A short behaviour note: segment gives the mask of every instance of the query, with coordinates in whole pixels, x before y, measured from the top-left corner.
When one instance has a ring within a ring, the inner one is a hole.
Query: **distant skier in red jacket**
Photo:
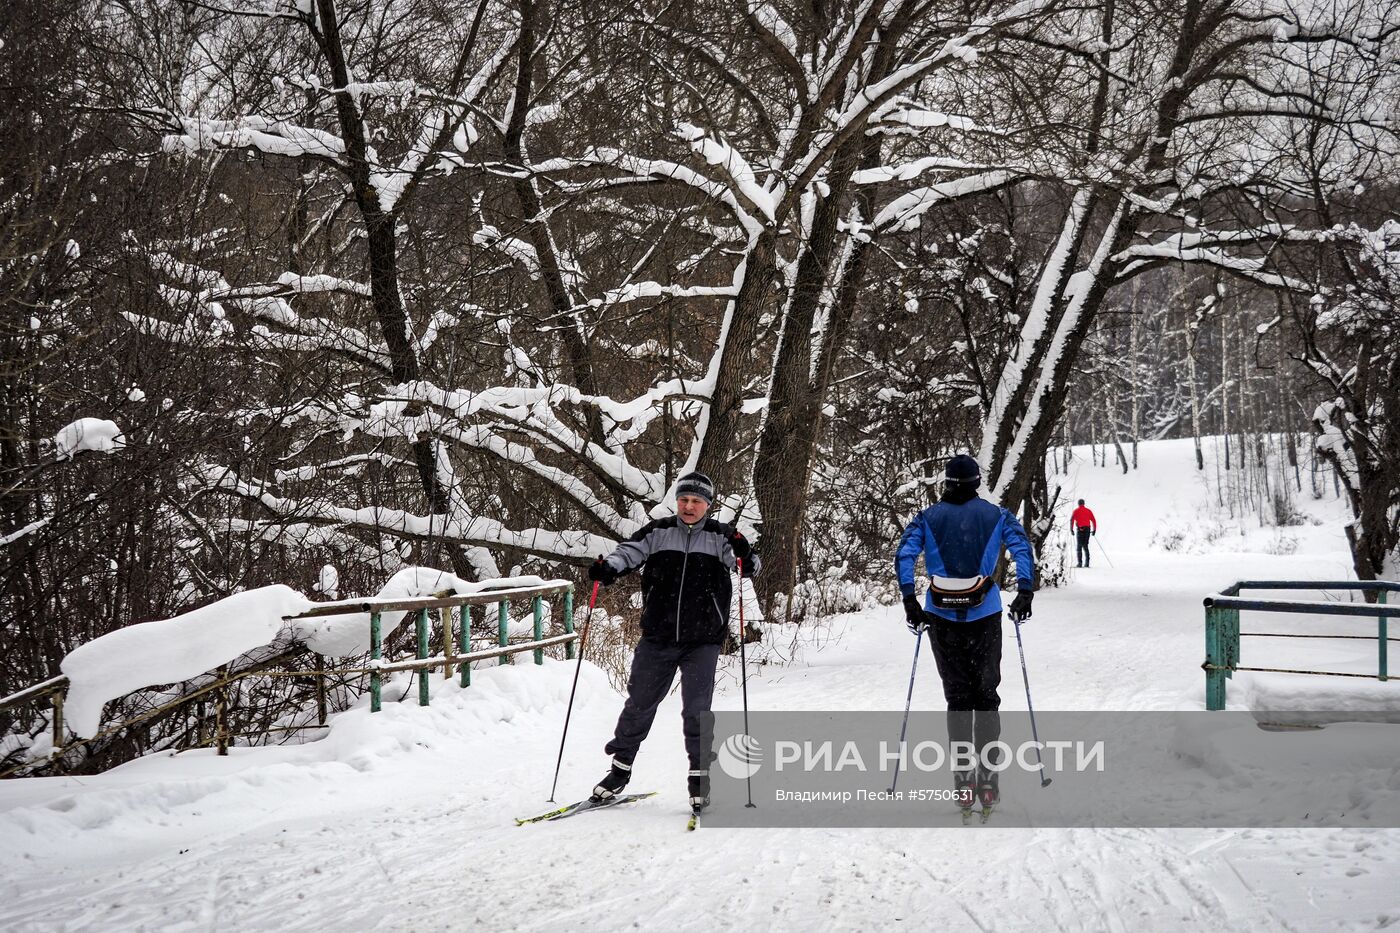
[[[1071,529],[1075,532],[1077,541],[1076,557],[1077,561],[1077,567],[1088,567],[1090,563],[1089,539],[1091,535],[1096,535],[1097,527],[1096,519],[1093,513],[1085,504],[1085,500],[1079,498],[1078,506],[1071,515]]]

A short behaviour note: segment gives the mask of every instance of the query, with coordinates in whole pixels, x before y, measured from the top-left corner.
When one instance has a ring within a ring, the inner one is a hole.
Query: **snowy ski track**
[[[552,661],[538,669],[524,657],[514,667],[481,667],[467,691],[435,679],[432,707],[392,703],[372,718],[362,706],[339,716],[325,739],[300,746],[154,756],[96,776],[0,782],[0,930],[685,930],[936,929],[949,930],[1370,930],[1400,924],[1400,830],[1028,830],[982,826],[897,830],[684,829],[686,812],[678,695],[667,698],[628,790],[659,790],[659,796],[620,809],[519,828],[511,819],[544,811],[573,665]],[[1293,554],[1253,518],[1200,553],[1166,552],[1148,542],[1171,523],[1199,527],[1206,491],[1192,466],[1189,441],[1143,445],[1143,469],[1129,476],[1076,461],[1077,488],[1097,514],[1113,568],[1094,544],[1094,565],[1063,589],[1042,591],[1023,634],[1037,709],[1190,709],[1202,705],[1202,596],[1239,578],[1350,576],[1336,501],[1298,499],[1322,524],[1286,530],[1297,539]],[[895,605],[839,616],[810,629],[790,663],[750,672],[750,706],[760,709],[900,709],[913,645]],[[599,670],[585,667],[558,795],[561,804],[585,795],[607,766],[602,750],[622,701]],[[1008,624],[1003,665],[1003,709],[1026,708],[1013,634]],[[914,706],[941,710],[943,700],[931,657],[923,658]],[[717,708],[739,708],[734,660],[724,660]],[[1232,706],[1249,699],[1252,682],[1240,676],[1230,686]]]

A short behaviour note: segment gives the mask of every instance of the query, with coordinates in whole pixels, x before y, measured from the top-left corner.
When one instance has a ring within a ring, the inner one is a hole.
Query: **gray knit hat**
[[[705,474],[698,472],[690,472],[678,478],[675,494],[677,498],[683,495],[690,495],[704,499],[707,504],[713,502],[715,495],[715,489],[713,481]]]

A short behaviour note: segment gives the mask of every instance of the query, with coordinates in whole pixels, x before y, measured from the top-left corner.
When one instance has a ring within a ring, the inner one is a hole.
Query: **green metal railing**
[[[325,604],[292,618],[311,618],[365,611],[370,615],[370,662],[366,668],[338,669],[334,673],[369,673],[370,681],[371,713],[381,710],[383,674],[404,670],[418,671],[418,705],[427,706],[430,701],[429,673],[435,668],[444,668],[444,677],[451,678],[454,666],[460,669],[461,686],[471,686],[470,665],[475,661],[499,657],[499,664],[510,664],[513,655],[532,651],[535,664],[543,665],[545,648],[564,644],[566,660],[575,658],[574,643],[578,637],[573,624],[573,587],[566,581],[554,581],[543,585],[508,588],[464,596],[443,596],[390,600],[367,599]],[[412,612],[415,616],[416,654],[412,660],[385,662],[382,657],[382,615],[396,612]],[[497,606],[497,647],[470,651],[471,606]],[[522,597],[531,598],[533,618],[532,641],[512,645],[509,641],[509,600]],[[563,594],[563,635],[544,636],[544,597]],[[441,632],[442,655],[430,655],[431,612],[437,610]],[[458,620],[454,639],[454,614]]]
[[[1242,581],[1204,600],[1206,657],[1202,666],[1206,675],[1206,706],[1208,710],[1224,710],[1226,700],[1226,684],[1236,670],[1364,678],[1388,681],[1388,618],[1400,615],[1400,605],[1387,605],[1387,593],[1400,593],[1400,584],[1386,581]],[[1252,637],[1371,640],[1371,635],[1337,634],[1309,634],[1266,632],[1240,632],[1240,612],[1245,610],[1284,613],[1298,613],[1352,617],[1375,617],[1377,621],[1377,673],[1373,675],[1360,673],[1283,668],[1249,667],[1240,665],[1240,638]],[[1377,603],[1343,603],[1307,600],[1270,600],[1241,598],[1239,594],[1245,589],[1264,590],[1343,590],[1377,594]]]
[[[53,749],[51,759],[78,745],[111,735],[212,691],[221,691],[239,679],[252,676],[315,677],[318,687],[319,725],[282,728],[278,731],[325,727],[324,679],[329,675],[369,674],[370,712],[381,711],[384,675],[405,669],[418,672],[418,705],[430,705],[430,673],[441,666],[447,679],[458,669],[463,688],[471,685],[471,663],[497,657],[500,664],[510,664],[517,653],[532,652],[535,664],[543,665],[546,648],[563,645],[567,661],[576,658],[573,585],[557,579],[541,585],[504,587],[469,595],[449,595],[402,599],[359,599],[325,603],[289,619],[316,618],[358,612],[369,614],[370,641],[368,665],[355,668],[327,668],[318,657],[315,671],[269,670],[272,663],[286,661],[292,651],[233,674],[222,671],[211,683],[135,719],[107,725],[98,735],[64,744],[68,738],[62,713],[69,679],[63,674],[0,699],[0,711],[45,701],[52,705]],[[396,661],[384,661],[383,616],[397,611],[414,613],[414,658]],[[474,606],[497,607],[497,646],[471,651],[471,611]],[[509,643],[509,601],[524,598],[531,599],[533,622],[531,641]],[[562,634],[545,636],[544,598],[562,594]],[[430,655],[433,611],[437,614],[443,654]],[[213,740],[224,755],[230,736],[218,726]]]

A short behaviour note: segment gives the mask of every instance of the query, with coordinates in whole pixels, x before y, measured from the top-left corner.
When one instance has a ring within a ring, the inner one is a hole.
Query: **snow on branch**
[[[915,179],[927,172],[940,170],[986,172],[1005,167],[969,162],[960,159],[933,156],[921,158],[897,165],[884,165],[869,169],[860,170],[853,173],[852,182],[858,185],[878,184],[893,181],[906,181]]]
[[[279,330],[256,324],[248,331],[253,341],[262,346],[296,352],[335,352],[387,373],[390,369],[389,350],[362,330],[323,318],[301,316],[285,298],[315,293],[337,293],[368,298],[370,287],[352,280],[324,274],[312,275],[282,274],[275,283],[258,283],[234,287],[219,273],[179,260],[165,252],[150,256],[151,267],[191,288],[160,286],[160,292],[173,310],[187,316],[178,324],[128,312],[120,314],[142,332],[169,343],[198,346],[219,346],[233,344],[233,327],[226,318],[225,303]],[[193,309],[202,312],[202,317],[189,314]]]
[[[428,170],[437,161],[433,150],[438,137],[442,132],[447,116],[442,110],[434,110],[426,117],[417,140],[404,155],[399,164],[393,168],[379,166],[371,168],[369,179],[371,185],[377,193],[380,209],[387,213],[393,212],[407,187],[420,170]]]
[[[246,116],[228,120],[211,119],[195,116],[174,115],[184,131],[163,137],[162,147],[167,153],[186,152],[191,154],[218,149],[251,148],[268,154],[292,157],[309,156],[338,163],[345,152],[345,143],[340,137],[324,131],[258,116]]]
[[[688,123],[677,123],[676,135],[684,141],[709,164],[719,166],[733,182],[734,190],[759,212],[769,223],[773,222],[777,203],[777,196],[759,184],[751,165],[736,149],[717,135],[711,135],[701,128]]]
[[[42,529],[51,522],[52,516],[45,517],[29,523],[13,531],[0,536],[0,546],[8,545]]]
[[[69,460],[80,453],[91,451],[111,454],[126,447],[126,440],[119,427],[108,419],[80,418],[63,427],[53,438],[56,456],[60,460]]]
[[[1209,246],[1185,246],[1174,236],[1165,241],[1152,244],[1138,244],[1127,248],[1114,256],[1114,261],[1120,265],[1118,280],[1125,280],[1157,260],[1195,262],[1213,266],[1270,287],[1305,293],[1316,292],[1316,287],[1311,283],[1269,270],[1270,264],[1266,257],[1243,257],[1230,254],[1223,247]]]
[[[832,151],[851,133],[870,125],[873,117],[883,112],[885,106],[896,94],[940,68],[959,62],[972,64],[979,56],[974,44],[990,32],[1019,21],[1048,7],[1052,0],[1021,0],[997,15],[981,17],[965,30],[946,39],[938,49],[930,54],[897,68],[883,78],[863,87],[849,99],[843,109],[829,118],[829,132],[821,144],[814,146],[794,165],[792,191],[802,191],[815,178]]]
[[[497,250],[522,266],[533,280],[538,280],[540,273],[540,260],[534,246],[522,239],[505,235],[497,227],[485,225],[473,233],[472,239],[475,244],[484,248]]]
[[[799,44],[793,28],[770,3],[750,0],[747,5],[750,17],[766,34],[779,43],[784,51],[796,62],[800,59]]]
[[[738,289],[735,285],[719,286],[685,286],[665,285],[652,281],[630,283],[609,291],[600,299],[594,299],[588,303],[592,306],[621,304],[646,298],[667,297],[677,298],[696,297],[731,297],[738,294]]]
[[[365,297],[371,297],[371,289],[369,285],[342,278],[324,274],[312,275],[304,275],[288,272],[278,277],[278,283],[293,293],[303,294],[338,291]]]
[[[1312,419],[1316,433],[1314,444],[1319,453],[1325,455],[1334,465],[1349,490],[1359,489],[1359,468],[1356,456],[1349,436],[1352,432],[1352,426],[1357,420],[1341,397],[1321,403],[1314,411]]]
[[[897,198],[878,212],[873,225],[882,233],[914,230],[920,225],[922,215],[935,206],[953,200],[998,189],[1016,180],[1018,176],[1013,172],[1001,170],[969,176],[916,189]]]
[[[509,529],[497,520],[480,517],[466,518],[437,515],[418,515],[404,510],[378,506],[355,508],[338,506],[321,500],[299,500],[275,495],[262,485],[240,479],[224,466],[207,465],[195,472],[193,478],[207,489],[229,493],[257,502],[275,516],[299,522],[314,522],[375,533],[478,545],[490,548],[509,548],[549,558],[587,559],[614,546],[615,541],[582,531],[555,531],[539,528]]]
[[[368,463],[377,463],[383,466],[414,466],[411,462],[387,453],[373,452],[353,455],[315,465],[310,465],[284,470],[276,470],[274,474],[275,481],[279,483],[291,481],[310,481],[324,471],[337,470],[348,472],[356,472]]]
[[[902,103],[892,107],[885,108],[870,118],[872,128],[890,125],[908,128],[912,130],[947,128],[958,131],[977,131],[1004,134],[1004,130],[979,125],[971,118],[964,116],[933,110],[922,106],[913,106]]]
[[[751,234],[761,228],[758,222],[740,203],[731,187],[716,181],[694,169],[669,160],[645,158],[609,148],[593,147],[577,158],[557,158],[534,164],[529,170],[535,174],[547,174],[583,168],[610,167],[626,173],[658,182],[669,182],[684,185],[727,207]]]
[[[638,434],[661,413],[660,400],[685,391],[682,380],[667,380],[636,399],[622,403],[605,396],[586,395],[570,384],[532,387],[494,387],[477,392],[443,389],[423,380],[390,389],[392,398],[374,406],[367,424],[372,433],[401,435],[422,431],[441,431],[446,424],[444,416],[464,425],[474,425],[484,417],[500,417],[518,426],[535,430],[562,449],[591,463],[599,474],[610,478],[634,497],[652,502],[661,501],[665,486],[655,473],[635,468],[622,455],[602,448],[567,428],[554,412],[554,406],[567,404],[595,406],[616,425],[627,425]],[[458,437],[465,442],[485,442],[485,436],[462,433]],[[431,406],[418,415],[405,414],[418,406]]]

